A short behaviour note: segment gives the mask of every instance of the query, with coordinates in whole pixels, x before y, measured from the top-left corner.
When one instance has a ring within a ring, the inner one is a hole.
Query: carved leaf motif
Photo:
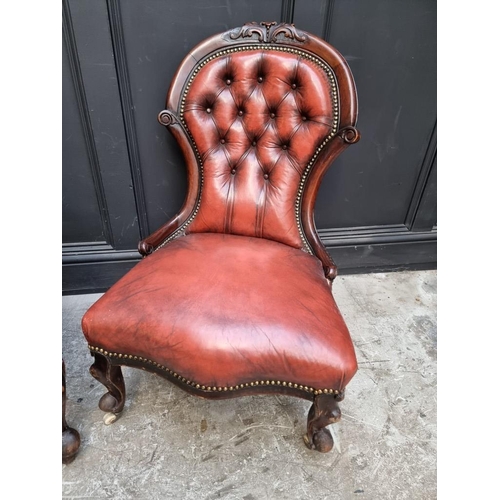
[[[307,38],[305,34],[298,31],[293,24],[269,22],[261,22],[260,25],[256,22],[251,22],[236,30],[230,34],[230,38],[234,40],[241,38],[252,38],[255,34],[260,42],[271,43],[278,43],[281,41],[278,35],[283,34],[285,38],[299,42],[305,42]]]
[[[235,33],[231,33],[230,38],[234,40],[241,38],[251,38],[255,33],[260,41],[263,42],[265,38],[265,30],[255,22],[247,23],[242,27],[241,27],[239,31]]]
[[[278,35],[283,33],[286,38],[300,42],[305,42],[306,38],[305,34],[301,32],[298,32],[293,24],[280,23],[280,24],[270,30],[272,33],[270,42],[278,42]]]

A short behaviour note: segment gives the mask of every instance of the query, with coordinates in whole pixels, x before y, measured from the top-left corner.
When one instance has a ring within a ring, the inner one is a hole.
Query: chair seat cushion
[[[82,327],[90,348],[130,358],[137,356],[173,372],[191,384],[223,390],[257,381],[263,384],[295,384],[311,389],[343,390],[357,370],[356,358],[348,330],[333,298],[319,260],[311,255],[278,242],[252,237],[221,234],[204,233],[188,235],[175,239],[140,262],[101,297],[83,317]]]

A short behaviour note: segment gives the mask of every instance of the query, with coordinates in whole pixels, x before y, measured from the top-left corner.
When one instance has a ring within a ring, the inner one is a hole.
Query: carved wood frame
[[[195,145],[181,119],[182,96],[191,76],[202,62],[221,50],[266,46],[279,50],[291,51],[299,49],[319,60],[325,65],[325,70],[330,70],[335,77],[339,106],[339,116],[333,132],[319,150],[297,194],[297,215],[300,233],[303,237],[305,249],[316,256],[321,262],[327,279],[333,280],[337,274],[337,267],[319,238],[314,219],[314,208],[319,187],[325,173],[335,159],[350,145],[358,141],[361,136],[356,128],[357,114],[357,94],[352,74],[346,61],[338,51],[320,38],[306,32],[299,31],[291,24],[271,22],[252,22],[224,33],[212,36],[195,47],[183,60],[174,77],[167,95],[166,108],[158,114],[159,123],[166,126],[178,142],[186,162],[188,185],[184,204],[176,215],[157,230],[139,243],[139,252],[145,257],[174,238],[181,235],[183,230],[196,215],[203,177],[201,164]]]

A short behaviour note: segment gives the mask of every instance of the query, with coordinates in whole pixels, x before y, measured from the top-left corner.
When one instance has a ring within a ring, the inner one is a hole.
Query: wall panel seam
[[[111,37],[114,55],[118,86],[120,95],[124,125],[131,171],[140,235],[141,239],[150,234],[146,205],[146,201],[144,189],[139,151],[139,144],[134,114],[134,106],[131,91],[131,87],[126,55],[124,34],[119,3],[118,0],[107,0],[108,15],[109,19]]]
[[[79,113],[93,181],[104,234],[106,241],[113,247],[114,243],[113,235],[109,219],[109,211],[107,205],[106,198],[96,146],[94,138],[92,125],[87,102],[84,83],[81,71],[75,34],[74,33],[70,8],[68,0],[63,0],[63,34],[67,45],[69,65],[75,92]]]
[[[430,174],[431,173],[432,165],[437,153],[437,120],[434,124],[424,158],[420,167],[419,172],[405,219],[405,224],[411,232],[413,228],[419,207],[423,198]]]

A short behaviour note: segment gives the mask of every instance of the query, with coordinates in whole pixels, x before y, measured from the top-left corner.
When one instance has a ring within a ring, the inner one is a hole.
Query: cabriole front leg
[[[331,433],[326,427],[330,424],[338,422],[341,417],[341,411],[337,403],[343,399],[343,393],[337,395],[329,394],[322,394],[315,396],[313,403],[308,414],[307,427],[307,432],[304,436],[304,442],[309,449],[316,450],[323,453],[329,452],[333,447],[334,442]]]
[[[99,408],[107,414],[104,417],[104,423],[108,425],[116,421],[123,409],[125,401],[125,386],[121,368],[122,367],[113,365],[109,362],[108,358],[98,353],[93,353],[95,359],[93,364],[90,368],[90,374],[110,391],[103,395],[99,402]]]

